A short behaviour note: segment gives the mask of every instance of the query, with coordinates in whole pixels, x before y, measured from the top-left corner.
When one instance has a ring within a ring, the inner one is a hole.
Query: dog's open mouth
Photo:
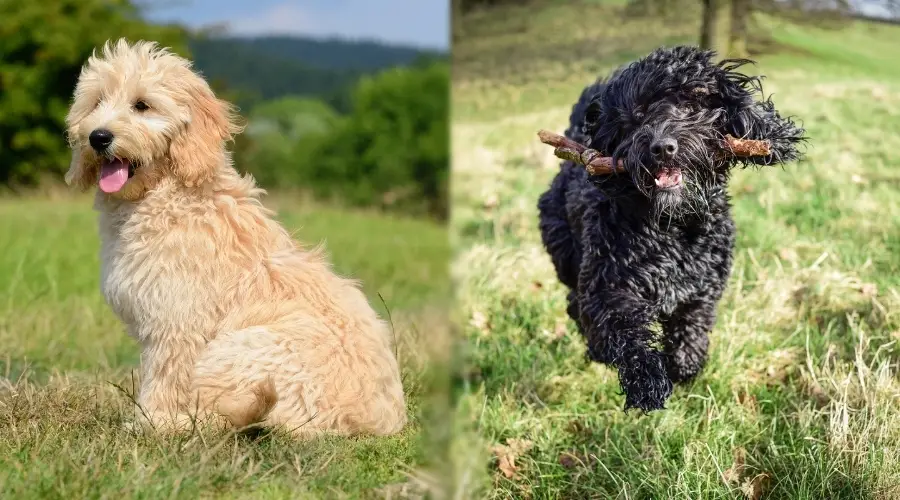
[[[655,178],[655,184],[658,189],[664,190],[668,190],[680,188],[682,185],[682,173],[680,168],[676,167],[665,167],[657,172]]]
[[[101,162],[101,168],[99,184],[100,189],[106,193],[113,193],[118,192],[133,175],[135,171],[133,163],[127,159],[119,158],[108,159],[104,158]]]

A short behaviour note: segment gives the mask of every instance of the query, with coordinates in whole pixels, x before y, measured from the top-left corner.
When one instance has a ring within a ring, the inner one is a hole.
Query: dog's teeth
[[[662,184],[662,183],[661,179],[657,178],[655,178],[655,183],[657,186],[661,186]]]

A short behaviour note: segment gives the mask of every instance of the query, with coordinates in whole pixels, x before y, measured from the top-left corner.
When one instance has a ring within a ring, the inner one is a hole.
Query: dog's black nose
[[[102,152],[109,147],[113,140],[114,136],[109,130],[103,129],[95,129],[89,136],[89,141],[93,149],[94,149],[98,152]]]
[[[678,142],[673,138],[669,137],[665,137],[656,140],[651,144],[650,151],[654,158],[659,161],[667,161],[673,159],[678,151]]]

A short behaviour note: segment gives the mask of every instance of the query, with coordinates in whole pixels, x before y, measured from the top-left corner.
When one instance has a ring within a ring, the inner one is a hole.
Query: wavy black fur
[[[707,359],[708,335],[715,322],[717,307],[730,273],[736,232],[726,188],[731,168],[740,165],[774,165],[799,159],[805,132],[789,118],[780,116],[770,99],[762,97],[761,79],[737,71],[750,60],[714,61],[714,52],[683,46],[657,49],[648,56],[617,70],[609,79],[586,87],[573,108],[566,136],[625,162],[626,174],[589,177],[583,168],[567,161],[539,201],[541,235],[561,282],[570,288],[568,312],[586,339],[589,358],[616,367],[625,397],[625,409],[636,408],[647,411],[663,408],[676,383],[691,379],[701,371]],[[773,148],[767,157],[721,159],[716,153],[726,133],[740,138],[769,140]],[[679,148],[670,160],[652,156],[650,145],[662,139],[673,139]],[[683,174],[680,188],[657,189],[657,174],[675,168]],[[663,335],[655,334],[651,325],[659,323]]]

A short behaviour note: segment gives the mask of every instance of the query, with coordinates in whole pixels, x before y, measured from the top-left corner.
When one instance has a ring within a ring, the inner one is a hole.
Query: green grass
[[[474,498],[758,498],[814,499],[818,498],[900,498],[900,173],[900,67],[890,61],[900,41],[900,28],[853,22],[842,32],[799,27],[761,18],[759,22],[773,33],[777,48],[760,56],[757,70],[767,76],[764,87],[784,112],[798,116],[809,131],[808,161],[778,169],[737,171],[730,188],[739,235],[733,273],[714,329],[709,364],[697,380],[677,388],[665,411],[644,415],[622,412],[623,400],[614,370],[584,361],[584,344],[565,312],[565,293],[539,240],[536,203],[557,170],[558,160],[534,136],[539,128],[562,130],[581,88],[605,70],[665,43],[695,41],[695,24],[619,19],[620,8],[603,2],[546,2],[544,7],[512,8],[473,15],[454,48],[453,231],[457,257],[454,269],[468,360],[458,412],[455,483]],[[513,478],[502,473],[499,458],[509,452],[522,439]]]
[[[360,278],[372,304],[384,312],[379,293],[389,307],[396,333],[412,423],[398,436],[386,438],[323,439],[300,444],[276,433],[256,440],[222,433],[169,438],[130,434],[122,425],[132,415],[127,393],[133,393],[132,371],[138,366],[138,348],[104,302],[99,290],[99,267],[96,216],[87,197],[0,198],[0,485],[3,498],[193,498],[214,496],[224,498],[369,497],[429,487],[427,419],[432,377],[426,366],[428,348],[447,328],[449,246],[445,228],[430,222],[304,205],[276,195],[271,203],[298,240],[311,245],[324,241],[338,272]]]

